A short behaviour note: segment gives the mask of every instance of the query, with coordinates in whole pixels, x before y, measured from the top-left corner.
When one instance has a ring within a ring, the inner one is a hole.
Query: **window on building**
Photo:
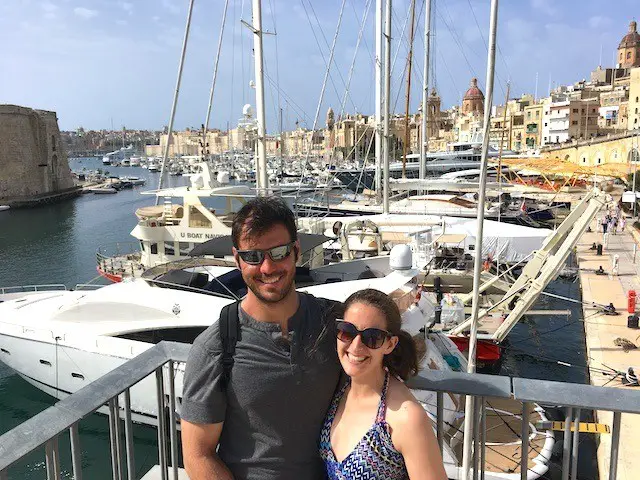
[[[637,95],[635,101],[637,103],[639,102],[639,98]]]
[[[547,121],[546,123],[545,121],[544,126],[547,127],[548,125]]]
[[[527,119],[531,119],[531,112],[529,112],[531,111],[527,112]]]
[[[631,52],[627,52],[627,54],[626,58],[629,59],[631,58]]]
[[[51,138],[52,151],[55,152],[56,150],[56,140],[55,135],[52,135]]]
[[[572,125],[577,125],[578,123],[577,119],[576,121],[575,119],[573,122],[572,120]]]
[[[572,113],[578,113],[578,109],[576,108],[575,107],[572,111],[574,112]]]
[[[581,113],[585,114],[583,113],[585,113],[585,109],[583,107],[581,110]]]

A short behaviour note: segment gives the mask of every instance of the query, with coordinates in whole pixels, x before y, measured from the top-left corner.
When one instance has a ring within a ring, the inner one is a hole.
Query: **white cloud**
[[[175,0],[162,0],[162,4],[164,8],[173,14],[178,14],[180,11],[180,7],[176,4]]]
[[[76,7],[73,11],[75,15],[83,18],[88,19],[95,17],[98,15],[98,11],[89,9],[82,7]]]
[[[52,13],[56,11],[58,8],[57,6],[49,2],[44,2],[40,4],[40,6],[44,11],[48,13]]]
[[[531,5],[534,10],[538,10],[545,14],[550,16],[554,16],[558,14],[558,9],[554,6],[551,0],[531,0]]]
[[[133,11],[133,7],[134,7],[132,3],[124,1],[117,2],[120,7],[121,8],[130,15],[132,15]]]
[[[120,19],[116,21],[116,23],[117,25],[124,26],[128,25],[128,21],[126,20]]]
[[[588,22],[590,27],[595,28],[602,28],[611,26],[613,22],[612,21],[609,17],[607,17],[596,15],[598,16],[594,16],[590,17]]]

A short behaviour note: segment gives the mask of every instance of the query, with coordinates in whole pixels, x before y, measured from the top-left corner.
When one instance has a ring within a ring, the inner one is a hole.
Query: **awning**
[[[436,238],[435,242],[441,244],[460,244],[466,239],[467,235],[462,233],[460,234],[443,234]]]

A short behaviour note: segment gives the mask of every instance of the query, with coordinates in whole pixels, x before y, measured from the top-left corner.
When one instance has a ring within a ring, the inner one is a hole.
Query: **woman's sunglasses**
[[[277,262],[282,261],[290,255],[293,246],[295,242],[292,242],[285,245],[278,246],[264,250],[237,250],[237,253],[244,262],[250,265],[261,265],[267,255],[269,256],[272,261]]]
[[[386,339],[393,335],[385,330],[374,328],[368,328],[364,330],[358,330],[352,323],[341,320],[336,321],[337,331],[337,337],[341,342],[350,343],[360,334],[363,345],[371,349],[377,349],[381,347]]]

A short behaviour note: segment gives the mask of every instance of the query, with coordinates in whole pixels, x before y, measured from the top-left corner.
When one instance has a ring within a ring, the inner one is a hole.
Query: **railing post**
[[[566,411],[564,431],[563,445],[562,476],[562,480],[568,480],[570,472],[571,448],[571,434],[572,412],[572,407],[567,407]]]
[[[114,418],[115,422],[116,453],[116,458],[118,465],[118,476],[119,480],[122,480],[123,476],[122,467],[122,447],[121,440],[122,440],[120,415],[119,406],[119,396],[115,396],[113,400],[114,404],[115,416]]]
[[[135,464],[134,451],[131,412],[130,389],[126,389],[124,392],[125,412],[125,444],[127,463],[127,476],[128,480],[135,480]]]
[[[0,480],[8,480],[8,470],[5,469],[5,470],[0,471]]]
[[[120,480],[120,465],[117,458],[117,448],[116,441],[117,443],[116,430],[116,417],[115,404],[113,398],[108,401],[109,415],[109,430],[110,440],[111,456],[112,476],[113,480]]]
[[[437,394],[437,410],[436,427],[438,444],[440,449],[441,455],[443,454],[444,428],[444,421],[443,417],[444,413],[444,396],[443,392],[438,391]]]
[[[521,480],[527,480],[528,474],[528,464],[529,442],[529,420],[531,409],[531,403],[527,402],[523,402],[522,413],[521,436]]]
[[[572,480],[577,480],[577,465],[579,445],[579,433],[580,413],[581,409],[576,407],[574,417],[574,429],[573,436],[572,453],[572,457],[571,476]]]
[[[617,476],[617,471],[619,448],[620,435],[621,419],[621,412],[614,412],[613,415],[612,436],[611,443],[610,459],[609,474],[609,480],[616,480]]]
[[[159,460],[161,472],[161,480],[168,480],[167,463],[166,452],[167,452],[165,423],[164,420],[164,396],[163,373],[162,365],[156,369],[157,408],[158,431],[158,435]]]
[[[480,475],[480,479],[484,480],[485,476],[485,470],[486,438],[486,405],[485,398],[481,396],[481,431],[480,429],[481,436]]]
[[[472,466],[473,464],[472,477],[473,480],[478,480],[478,463],[479,457],[478,453],[479,447],[479,434],[478,430],[479,424],[479,401],[478,397],[473,396],[473,425],[472,429],[473,447]]]
[[[74,480],[82,480],[82,463],[81,459],[82,453],[80,446],[78,427],[78,423],[74,423],[70,428],[70,434],[71,454],[72,458],[73,472]]]
[[[169,413],[171,449],[171,462],[173,474],[173,480],[178,480],[178,444],[177,433],[176,414],[175,410],[176,406],[175,395],[174,368],[174,363],[171,359],[168,363],[169,389],[169,393],[170,409]]]
[[[58,480],[60,477],[60,468],[59,457],[58,440],[57,436],[46,442],[45,448],[46,464],[47,476],[47,480]]]

